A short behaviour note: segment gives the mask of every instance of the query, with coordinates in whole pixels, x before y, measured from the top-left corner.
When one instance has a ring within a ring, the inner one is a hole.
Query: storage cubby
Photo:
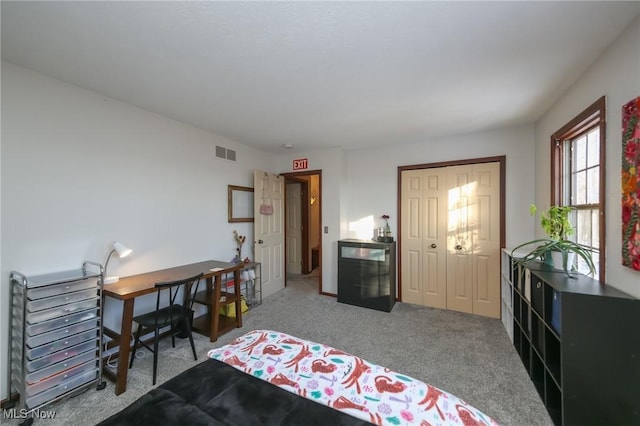
[[[512,310],[504,309],[513,316],[503,322],[513,342],[514,347],[554,423],[558,425],[617,424],[623,425],[640,424],[640,399],[637,395],[640,381],[640,334],[636,329],[640,321],[640,301],[616,289],[580,274],[569,275],[538,262],[530,262],[525,265],[517,263],[508,250],[503,250],[502,289],[503,304],[512,303]]]
[[[513,295],[514,305],[513,304],[514,311],[513,311],[515,322],[516,320],[517,325],[522,326],[521,317],[521,311],[522,301],[520,295],[517,291],[514,291]]]
[[[533,310],[539,315],[544,318],[544,286],[542,282],[539,278],[534,275],[532,280],[531,297],[531,305]]]
[[[530,336],[531,323],[530,316],[530,310],[529,306],[527,302],[521,298],[521,324],[524,333],[527,337]]]
[[[552,379],[547,372],[546,376],[545,385],[546,383],[544,401],[549,414],[554,424],[562,424],[562,393],[559,388]],[[570,420],[567,424],[571,423]]]
[[[530,367],[531,347],[530,342],[526,335],[523,333],[520,351],[521,360],[527,371],[530,371]]]
[[[544,356],[544,352],[545,344],[544,346],[545,334],[545,327],[543,322],[538,316],[534,314],[532,321],[531,339],[535,350],[541,355],[539,356]]]
[[[514,346],[519,355],[521,354],[522,350],[522,346],[523,336],[520,328],[515,323],[514,332]]]
[[[544,398],[545,390],[545,373],[546,375],[544,364],[542,358],[538,353],[534,351],[531,360],[530,377],[535,386],[536,389],[541,398]]]
[[[548,324],[553,328],[554,332],[559,335],[561,328],[561,318],[560,314],[561,300],[561,294],[563,294],[549,285],[546,285],[545,288],[544,300],[545,314],[544,314]]]
[[[522,276],[523,268],[520,266],[514,263],[512,268],[513,268],[513,287],[519,291],[521,291],[521,283],[523,278]]]
[[[520,308],[519,295],[515,292],[512,284],[514,275],[518,273],[518,266],[505,251],[502,251],[501,256],[501,315],[501,319],[511,341],[515,340],[514,331],[514,321],[516,321],[516,310],[519,322]]]
[[[546,326],[545,333],[545,361],[548,369],[558,384],[561,384],[560,366],[561,364],[561,350],[559,338]]]

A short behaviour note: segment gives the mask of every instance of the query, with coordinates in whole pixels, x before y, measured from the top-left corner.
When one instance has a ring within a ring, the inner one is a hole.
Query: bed
[[[247,333],[227,345],[209,351],[207,360],[189,369],[147,393],[128,407],[102,422],[100,426],[157,424],[170,425],[365,425],[443,425],[488,426],[497,424],[493,419],[451,394],[428,384],[323,344],[313,342],[272,330],[255,330]]]

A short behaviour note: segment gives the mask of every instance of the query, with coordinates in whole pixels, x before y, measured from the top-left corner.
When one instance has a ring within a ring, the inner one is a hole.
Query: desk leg
[[[213,342],[217,341],[218,333],[219,329],[220,313],[220,308],[221,286],[222,281],[221,278],[221,274],[217,274],[215,277],[215,281],[213,287],[213,299],[212,303],[210,335],[210,341]]]
[[[132,298],[124,301],[120,337],[120,345],[118,359],[118,363],[115,387],[115,393],[118,395],[126,391],[126,386],[128,371],[130,351],[131,335],[133,318],[134,302],[135,298]]]
[[[236,301],[235,305],[236,317],[236,327],[241,329],[242,325],[242,316],[241,283],[241,277],[240,270],[236,269],[234,272],[234,288]]]

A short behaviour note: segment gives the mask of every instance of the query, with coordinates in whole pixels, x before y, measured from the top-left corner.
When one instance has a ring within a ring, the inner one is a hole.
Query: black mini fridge
[[[391,311],[395,303],[396,295],[396,263],[395,242],[387,243],[352,239],[338,240],[338,302],[389,312]]]

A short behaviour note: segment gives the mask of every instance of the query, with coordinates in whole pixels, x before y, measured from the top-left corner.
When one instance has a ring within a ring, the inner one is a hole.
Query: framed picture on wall
[[[639,171],[640,165],[640,96],[622,106],[622,165],[621,169],[622,179],[622,265],[640,271],[640,175]]]
[[[254,222],[254,188],[239,186],[232,185],[228,185],[228,222]]]

